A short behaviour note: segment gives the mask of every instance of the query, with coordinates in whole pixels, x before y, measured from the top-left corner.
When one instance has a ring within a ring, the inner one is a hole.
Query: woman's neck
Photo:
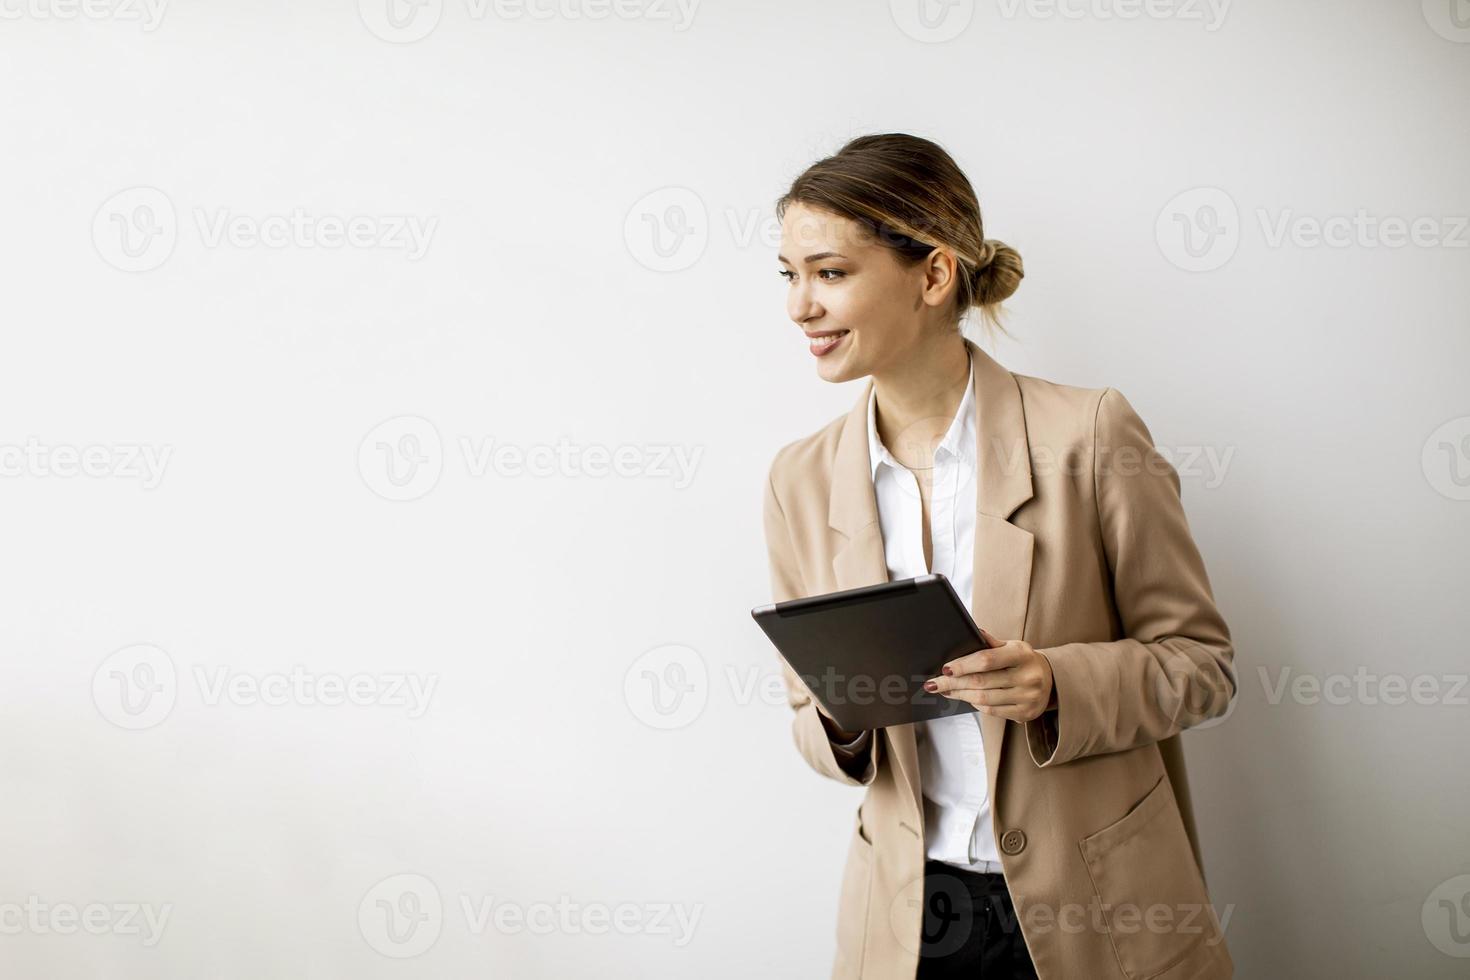
[[[919,348],[892,369],[872,374],[876,396],[876,422],[879,438],[892,454],[907,465],[926,466],[931,465],[934,449],[947,431],[964,396],[965,384],[970,375],[969,352],[962,336],[957,332]]]

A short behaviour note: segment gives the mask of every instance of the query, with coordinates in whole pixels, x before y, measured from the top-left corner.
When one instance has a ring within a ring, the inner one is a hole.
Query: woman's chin
[[[822,379],[831,383],[841,383],[861,376],[861,373],[857,371],[846,351],[839,349],[824,357],[817,359],[816,368],[818,374]]]
[[[841,383],[851,379],[851,375],[847,371],[842,363],[818,362],[817,367],[817,373],[823,380],[832,383]]]

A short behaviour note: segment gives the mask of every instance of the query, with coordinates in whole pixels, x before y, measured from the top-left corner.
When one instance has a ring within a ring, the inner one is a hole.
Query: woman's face
[[[794,203],[784,214],[780,255],[781,275],[788,280],[787,313],[811,340],[806,346],[816,361],[819,377],[834,383],[865,377],[904,360],[919,341],[946,329],[944,313],[953,284],[953,262],[937,249],[926,261],[905,268],[895,252],[876,241],[854,221]]]

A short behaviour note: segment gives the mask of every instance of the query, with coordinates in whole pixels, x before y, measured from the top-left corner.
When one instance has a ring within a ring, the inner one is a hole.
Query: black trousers
[[[968,980],[1036,980],[1036,975],[1003,874],[974,873],[942,862],[927,860],[925,865],[924,914],[917,980],[964,977]]]

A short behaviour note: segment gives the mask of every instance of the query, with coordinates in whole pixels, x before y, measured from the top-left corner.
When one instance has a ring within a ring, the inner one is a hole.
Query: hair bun
[[[990,239],[983,239],[981,249],[976,265],[977,272],[986,268],[991,264],[998,249],[1003,244],[996,240]]]
[[[985,239],[978,257],[974,294],[974,306],[987,307],[1000,303],[1015,293],[1024,275],[1022,260],[1018,252],[999,240]]]

